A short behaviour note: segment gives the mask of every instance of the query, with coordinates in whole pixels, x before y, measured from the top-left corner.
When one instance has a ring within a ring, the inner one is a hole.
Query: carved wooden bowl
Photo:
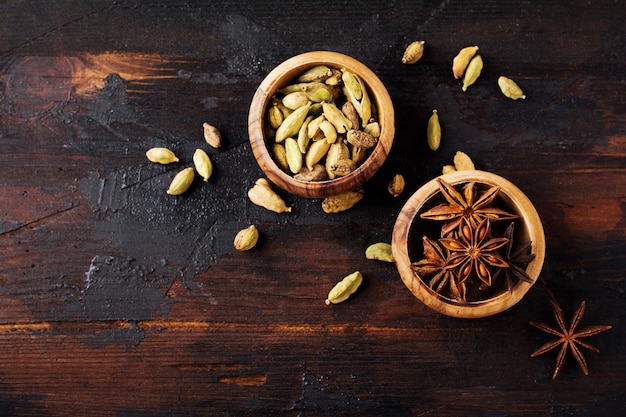
[[[325,197],[356,189],[372,177],[385,161],[392,146],[395,131],[394,120],[394,111],[391,99],[385,87],[378,77],[366,66],[353,58],[339,53],[324,51],[314,51],[295,56],[283,62],[270,72],[258,87],[250,106],[248,124],[249,137],[253,153],[260,167],[270,180],[280,187],[294,194],[311,198]],[[358,168],[346,176],[324,181],[305,181],[297,180],[280,168],[272,158],[265,136],[266,110],[277,90],[291,83],[302,73],[312,66],[325,65],[337,69],[345,68],[358,75],[368,89],[372,104],[377,110],[381,133],[377,144]]]
[[[411,263],[422,259],[423,251],[422,236],[427,234],[430,238],[440,230],[440,226],[433,225],[433,221],[420,218],[420,213],[434,206],[437,200],[443,200],[437,181],[433,179],[415,192],[404,205],[395,223],[392,238],[392,249],[396,266],[403,281],[416,298],[432,309],[449,316],[465,318],[476,318],[494,315],[511,307],[521,300],[533,284],[521,280],[517,281],[510,292],[502,285],[499,289],[495,284],[486,291],[479,291],[480,297],[460,302],[434,291],[411,267]],[[534,281],[539,277],[545,257],[545,238],[542,223],[533,205],[521,190],[507,180],[495,174],[481,171],[459,171],[439,177],[453,186],[474,181],[477,186],[490,187],[501,186],[497,199],[501,199],[501,207],[510,212],[519,216],[516,220],[514,240],[521,242],[532,242],[531,250],[535,257],[526,268],[527,275]]]

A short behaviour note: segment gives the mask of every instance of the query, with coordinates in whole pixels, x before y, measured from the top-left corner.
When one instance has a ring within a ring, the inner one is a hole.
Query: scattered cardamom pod
[[[413,64],[420,60],[423,54],[424,50],[424,46],[425,42],[423,41],[416,41],[409,44],[405,50],[402,59],[402,64]]]
[[[357,291],[363,280],[362,274],[358,271],[357,271],[347,276],[341,281],[334,286],[330,291],[325,302],[327,305],[340,303],[348,299],[353,293]]]
[[[377,138],[376,138],[369,134],[363,131],[351,129],[347,132],[346,139],[348,142],[354,146],[362,148],[367,149],[371,148],[375,146],[377,142]]]
[[[380,242],[370,245],[366,250],[366,258],[372,260],[378,260],[386,262],[395,262],[392,253],[392,248],[391,244],[384,242]]]
[[[222,144],[222,139],[221,135],[219,131],[216,127],[205,122],[203,124],[203,128],[204,138],[207,144],[215,148],[220,148]]]
[[[470,46],[462,49],[453,60],[453,64],[452,69],[455,79],[460,79],[463,75],[470,61],[474,56],[478,50],[478,46]]]
[[[442,168],[442,173],[443,175],[457,171],[454,165],[444,165]]]
[[[363,194],[362,190],[355,190],[346,192],[333,196],[325,198],[322,202],[322,208],[325,213],[337,213],[345,211],[351,208],[363,198]]]
[[[283,123],[277,128],[275,136],[275,142],[279,143],[283,141],[288,137],[295,136],[298,132],[306,117],[308,113],[311,103],[309,103],[296,109],[284,119]]]
[[[248,228],[240,230],[236,235],[234,241],[234,246],[236,250],[243,251],[249,250],[253,248],[257,244],[259,237],[259,232],[255,225],[250,225]]]
[[[477,79],[478,79],[483,68],[483,61],[480,55],[475,55],[471,60],[468,65],[467,69],[464,75],[462,91],[466,91],[469,86],[475,83]]]
[[[388,185],[388,191],[393,197],[397,197],[403,192],[405,185],[405,181],[404,177],[400,174],[399,173],[394,175],[394,176],[390,181]]]
[[[429,119],[427,127],[427,141],[430,149],[434,151],[438,149],[440,145],[441,139],[441,129],[438,114],[436,109],[434,109]]]
[[[201,149],[196,149],[193,155],[193,160],[195,168],[199,175],[203,178],[205,182],[209,179],[213,172],[213,166],[211,161],[209,157],[205,151]]]
[[[172,151],[167,148],[159,147],[149,149],[146,153],[146,156],[150,162],[162,164],[168,164],[179,161],[179,158],[175,155],[173,151]]]
[[[304,166],[298,174],[294,175],[294,178],[301,181],[323,181],[328,179],[327,170],[323,165],[319,164],[314,164],[311,169]]]
[[[292,138],[288,138],[284,141],[285,145],[286,157],[290,171],[294,174],[297,174],[302,169],[303,163],[303,156],[296,140]]]
[[[271,187],[268,181],[263,178],[259,178],[253,187],[248,190],[248,196],[251,202],[267,209],[278,213],[291,212],[292,208],[287,206],[285,202]]]
[[[171,183],[167,191],[167,194],[172,195],[180,195],[187,191],[193,182],[195,175],[195,171],[191,166],[182,170],[176,174]]]
[[[526,97],[521,89],[516,82],[509,78],[501,75],[498,79],[498,84],[502,92],[505,96],[514,100],[525,99]]]
[[[474,170],[475,168],[474,164],[471,159],[468,155],[461,151],[457,151],[454,157],[454,166],[457,171],[466,170]]]

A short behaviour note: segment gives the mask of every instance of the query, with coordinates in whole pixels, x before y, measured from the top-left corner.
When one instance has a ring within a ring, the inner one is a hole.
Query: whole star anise
[[[438,244],[427,237],[423,235],[423,252],[424,258],[411,264],[413,271],[423,278],[432,277],[429,282],[429,287],[439,294],[443,289],[447,287],[452,298],[458,301],[465,301],[465,283],[457,283],[457,278],[452,268],[449,263],[449,252],[443,250]]]
[[[507,228],[503,236],[509,239],[509,242],[506,244],[503,258],[510,265],[506,268],[498,268],[493,277],[494,281],[498,279],[500,275],[504,275],[505,283],[508,291],[512,292],[513,287],[518,280],[524,281],[531,284],[535,281],[527,275],[526,268],[536,255],[530,252],[532,242],[527,242],[520,244],[513,250],[513,236],[515,224],[512,222]]]
[[[439,241],[451,254],[448,260],[449,267],[457,268],[457,278],[459,283],[464,283],[473,273],[485,284],[490,286],[492,282],[492,275],[488,265],[504,268],[509,266],[497,251],[497,250],[509,242],[507,237],[495,238],[491,237],[491,230],[489,218],[482,219],[476,228],[471,227],[469,220],[463,217],[460,223],[456,238],[441,238]]]
[[[447,202],[439,205],[421,214],[421,218],[434,220],[447,221],[442,230],[442,236],[446,235],[458,226],[462,218],[467,219],[471,227],[475,228],[482,220],[487,219],[494,221],[500,220],[515,219],[517,216],[504,210],[491,206],[491,204],[499,193],[500,187],[495,185],[478,196],[474,182],[470,182],[464,185],[462,189],[462,193],[458,192],[452,185],[439,178],[437,180],[441,193]]]
[[[586,302],[582,301],[575,313],[568,329],[563,310],[555,301],[551,301],[552,306],[557,323],[560,329],[560,331],[553,328],[546,324],[530,321],[531,325],[545,332],[558,336],[558,338],[545,344],[530,355],[534,357],[550,351],[562,345],[557,358],[556,367],[552,378],[555,379],[565,363],[568,348],[580,366],[586,376],[588,374],[588,367],[585,359],[578,345],[582,346],[595,352],[600,352],[596,347],[578,339],[584,337],[588,337],[613,328],[609,325],[603,325],[587,326],[580,330],[576,330],[582,319],[585,311]]]

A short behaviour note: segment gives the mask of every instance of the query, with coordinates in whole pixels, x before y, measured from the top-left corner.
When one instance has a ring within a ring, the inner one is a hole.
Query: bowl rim
[[[259,85],[251,102],[248,119],[248,133],[253,153],[262,170],[273,183],[286,190],[304,197],[325,197],[356,189],[372,177],[382,165],[390,152],[395,134],[395,119],[393,104],[386,88],[376,74],[363,63],[347,55],[331,51],[311,51],[294,56],[282,62],[271,71]],[[265,119],[265,112],[269,102],[278,89],[284,86],[286,81],[292,79],[304,70],[313,66],[323,64],[338,68],[346,68],[358,75],[368,88],[372,102],[377,107],[381,133],[378,142],[364,162],[348,175],[329,180],[315,182],[298,180],[282,170],[273,159],[268,148],[264,133]]]
[[[540,275],[545,257],[545,235],[541,220],[535,208],[529,199],[516,185],[499,175],[480,170],[456,171],[455,172],[439,176],[431,180],[418,189],[406,202],[396,220],[392,235],[392,250],[397,269],[403,282],[416,298],[433,310],[449,316],[465,318],[478,318],[497,314],[517,304],[534,284]],[[474,181],[492,186],[497,185],[501,187],[500,191],[513,205],[520,218],[520,222],[532,243],[533,252],[536,256],[527,267],[527,274],[535,280],[532,284],[520,280],[510,292],[506,291],[488,299],[463,303],[457,302],[434,291],[414,273],[410,267],[409,248],[409,234],[414,221],[426,203],[440,191],[436,180],[440,178],[453,185],[461,184]]]

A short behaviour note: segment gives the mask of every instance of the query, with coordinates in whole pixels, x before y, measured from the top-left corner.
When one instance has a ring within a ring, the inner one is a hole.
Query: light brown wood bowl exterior
[[[252,151],[260,167],[270,180],[280,187],[296,195],[315,198],[331,196],[356,189],[372,177],[384,163],[391,149],[395,132],[393,103],[385,87],[378,77],[366,66],[353,58],[339,53],[326,51],[314,51],[295,56],[283,62],[270,72],[259,86],[254,96],[249,110],[248,129]],[[370,153],[368,157],[355,171],[343,177],[324,181],[299,181],[283,171],[272,158],[266,142],[264,132],[266,109],[277,90],[287,85],[308,68],[321,64],[338,69],[345,68],[358,75],[366,85],[373,105],[377,108],[378,118],[381,128],[381,135],[376,146]]]
[[[434,291],[414,273],[410,266],[411,262],[420,259],[409,259],[410,238],[421,238],[422,234],[412,230],[415,219],[419,219],[419,215],[425,203],[440,191],[435,178],[420,188],[408,199],[395,222],[392,238],[392,249],[397,268],[402,280],[415,297],[432,309],[449,316],[464,318],[478,318],[497,314],[511,307],[521,300],[533,284],[520,281],[515,285],[511,293],[506,291],[492,298],[474,302],[460,303],[439,294]],[[500,194],[510,205],[510,209],[520,216],[520,223],[516,226],[515,233],[525,241],[531,240],[535,258],[527,267],[527,274],[536,281],[540,274],[545,256],[545,237],[542,223],[536,210],[524,193],[512,183],[496,174],[480,171],[459,171],[439,177],[450,184],[455,185],[473,181],[491,186],[501,186]]]

